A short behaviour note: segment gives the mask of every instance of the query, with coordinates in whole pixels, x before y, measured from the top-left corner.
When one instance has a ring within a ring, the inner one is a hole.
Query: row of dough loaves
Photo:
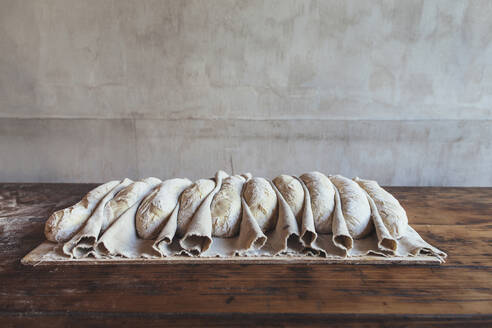
[[[280,175],[271,181],[260,177],[253,177],[249,174],[227,176],[223,181],[219,191],[214,195],[210,209],[212,216],[212,236],[222,238],[238,236],[242,214],[242,200],[244,200],[263,232],[271,231],[275,226],[278,214],[278,202],[275,187],[288,204],[300,226],[301,224],[306,189],[309,193],[316,232],[322,234],[330,234],[332,230],[332,221],[335,210],[335,198],[338,193],[341,201],[342,211],[350,235],[355,239],[363,238],[372,232],[373,228],[371,217],[371,201],[375,205],[385,226],[393,237],[397,239],[403,235],[408,225],[407,214],[398,201],[375,181],[356,178],[350,179],[340,175],[328,176],[318,172],[309,172],[298,177],[287,175]],[[139,203],[135,219],[138,236],[143,239],[155,239],[174,210],[178,207],[177,228],[176,233],[178,237],[184,234],[191,219],[201,203],[216,186],[214,179],[200,179],[194,182],[180,177],[163,181],[152,177],[135,182],[129,179],[107,182],[90,191],[81,201],[70,207],[53,213],[46,222],[45,233],[48,240],[61,243],[70,239],[84,224],[97,208],[102,211],[101,233],[105,231],[114,221],[133,205]],[[107,202],[101,210],[99,205],[103,201]]]

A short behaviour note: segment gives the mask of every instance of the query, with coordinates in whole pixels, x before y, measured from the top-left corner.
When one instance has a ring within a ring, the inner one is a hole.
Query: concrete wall
[[[211,176],[218,167],[234,173],[245,171],[273,178],[278,173],[298,174],[310,170],[373,178],[387,185],[435,185],[492,186],[492,1],[326,1],[271,1],[29,0],[0,0],[0,181],[102,181],[117,177],[157,176],[162,178],[180,176],[194,178]]]

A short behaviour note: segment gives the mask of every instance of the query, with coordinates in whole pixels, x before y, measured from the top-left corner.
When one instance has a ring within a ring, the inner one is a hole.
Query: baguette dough
[[[384,224],[390,233],[395,238],[401,238],[407,230],[408,220],[406,212],[395,197],[385,190],[375,181],[371,180],[366,180],[355,178],[354,180],[366,191],[373,200]]]
[[[300,182],[295,178],[291,176],[287,175],[281,175],[272,180],[273,182],[291,209],[299,225],[301,224],[303,204],[304,202],[304,190]]]
[[[199,179],[194,183],[190,186],[184,190],[180,197],[179,202],[179,210],[177,220],[177,236],[184,236],[187,228],[195,212],[206,197],[215,187],[215,181],[210,179]]]
[[[104,220],[100,231],[105,231],[111,224],[127,210],[136,203],[141,201],[152,189],[162,182],[160,179],[151,177],[133,183],[128,186],[116,194],[116,196],[104,207]]]
[[[299,177],[282,175],[272,180],[257,177],[253,179],[250,174],[230,176],[223,171],[218,171],[213,178],[199,180],[194,183],[186,179],[160,180],[152,177],[136,182],[126,179],[121,182],[113,181],[88,193],[81,202],[52,216],[45,227],[47,238],[59,242],[56,246],[50,242],[43,243],[21,261],[26,264],[51,263],[86,259],[88,263],[111,263],[125,258],[134,263],[156,263],[164,257],[170,258],[166,262],[183,263],[183,256],[200,257],[207,262],[219,257],[227,262],[236,257],[256,257],[269,262],[279,258],[324,257],[330,261],[380,261],[373,256],[384,256],[389,263],[427,263],[426,256],[434,257],[434,261],[444,262],[446,254],[426,242],[408,225],[406,215],[400,204],[374,181],[358,179],[350,180],[341,176],[331,177],[337,187],[323,174],[314,171]],[[60,231],[68,235],[73,231],[77,231],[69,241],[63,242],[64,236]],[[324,228],[330,229],[332,234],[318,233]],[[374,230],[372,234],[361,240],[355,240],[369,233]],[[394,238],[392,234],[401,235],[400,239]],[[80,219],[82,212],[88,219]],[[313,212],[317,215],[316,227]]]
[[[241,206],[241,195],[243,186],[245,182],[245,177],[238,175],[230,176],[223,180],[221,188],[217,194],[215,194],[211,204],[212,228],[213,228],[212,235],[216,237],[221,237],[225,238],[232,237],[238,234],[239,230],[242,207]]]
[[[305,184],[309,192],[311,199],[311,205],[313,216],[316,232],[324,234],[332,233],[332,228],[333,214],[335,206],[335,190],[333,185],[328,177],[321,173],[316,171],[314,172],[306,173],[300,176],[300,178]]]
[[[245,184],[243,196],[253,216],[256,220],[260,228],[265,232],[272,230],[276,224],[277,216],[277,196],[270,183],[266,179],[258,177],[254,177]]]
[[[159,233],[161,226],[171,214],[178,202],[180,194],[193,183],[190,180],[186,179],[175,178],[164,181],[143,200],[138,209],[136,216],[136,228],[139,237],[145,239],[155,239]]]
[[[45,235],[48,240],[55,242],[66,242],[78,231],[90,216],[102,198],[121,182],[116,180],[101,185],[92,190],[83,197],[81,201],[67,208],[54,212],[48,219],[45,225]]]
[[[350,235],[355,239],[359,239],[364,237],[372,231],[373,225],[371,219],[371,209],[364,190],[354,181],[340,175],[336,175],[329,178],[339,191],[342,205],[342,210]]]

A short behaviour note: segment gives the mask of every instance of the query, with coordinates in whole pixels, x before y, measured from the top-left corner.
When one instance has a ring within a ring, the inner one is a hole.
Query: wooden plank
[[[440,188],[442,187],[384,187],[398,199],[407,212],[410,224],[413,226],[417,224],[446,225],[464,225],[481,224],[492,229],[492,223],[490,219],[492,204],[492,188],[474,188],[452,187]]]
[[[20,263],[21,258],[44,240],[43,229],[46,217],[62,198],[72,194],[74,201],[93,186],[66,185],[58,187],[59,196],[42,196],[43,191],[53,186],[18,184],[19,191],[9,183],[8,191],[13,197],[0,199],[0,314],[2,324],[8,325],[116,325],[121,323],[154,326],[158,324],[183,325],[215,324],[232,327],[235,322],[254,325],[324,325],[328,323],[362,326],[389,324],[393,327],[426,325],[443,326],[490,326],[492,318],[492,234],[489,203],[492,198],[492,188],[435,188],[423,198],[419,195],[430,188],[389,188],[402,202],[408,211],[411,224],[426,241],[448,253],[449,257],[444,265],[416,265],[332,264],[228,264],[222,263],[158,265],[152,264],[146,266],[121,264],[70,266],[25,266]],[[18,210],[13,204],[7,211],[3,205],[13,199],[21,204]],[[44,211],[40,217],[29,204],[38,204]]]
[[[492,270],[473,267],[418,266],[356,265],[304,265],[212,264],[191,265],[178,264],[169,266],[155,265],[138,266],[132,265],[82,266],[45,266],[16,268],[17,274],[2,273],[0,277],[9,283],[0,285],[0,303],[5,311],[31,311],[35,309],[46,311],[109,311],[116,309],[121,312],[168,313],[328,313],[358,313],[373,314],[384,313],[399,314],[403,313],[426,314],[490,314],[492,307]]]
[[[19,257],[6,265],[10,272],[23,272],[20,277],[8,276],[9,284],[2,287],[0,295],[9,295],[9,302],[19,311],[25,308],[27,298],[30,304],[43,304],[43,310],[47,307],[52,311],[63,309],[77,311],[81,309],[99,311],[108,306],[129,311],[140,311],[161,312],[160,306],[149,305],[149,301],[165,305],[166,312],[181,312],[185,308],[191,312],[207,313],[216,312],[211,304],[220,304],[225,312],[263,312],[267,306],[271,311],[286,312],[339,313],[344,310],[365,313],[472,313],[488,313],[491,305],[491,287],[492,276],[489,257],[480,257],[481,252],[490,252],[490,245],[485,237],[488,232],[461,226],[428,226],[425,232],[435,237],[444,227],[449,238],[441,238],[441,242],[449,243],[458,242],[446,264],[442,266],[410,266],[351,265],[285,264],[277,266],[252,264],[217,264],[188,265],[178,264],[170,266],[150,265],[144,267],[127,265],[85,266],[26,267],[20,268]],[[132,309],[127,297],[138,300],[142,306]],[[461,257],[481,260],[475,264],[468,262],[463,266]],[[226,303],[231,297],[247,308]],[[458,246],[466,237],[471,241],[462,248]],[[33,295],[33,290],[42,295],[52,295],[54,299]],[[38,222],[38,232],[42,232],[42,222]],[[296,309],[290,308],[292,302],[296,303]],[[17,233],[21,234],[27,229],[20,229]],[[90,295],[90,301],[81,295]],[[467,257],[467,251],[473,252]],[[354,311],[353,304],[358,305]]]
[[[488,327],[492,326],[492,316],[472,315],[443,315],[439,316],[421,315],[361,315],[356,313],[339,315],[311,314],[231,314],[194,314],[144,313],[134,312],[130,313],[112,312],[66,312],[52,312],[16,313],[5,315],[0,314],[3,322],[7,322],[16,327],[35,326],[39,328],[66,327],[108,327],[113,326],[146,327],[150,328],[167,326],[175,327],[307,327],[347,326],[364,328],[373,327],[390,327],[394,328],[407,327]]]
[[[194,257],[178,256],[146,259],[136,258],[127,258],[97,259],[93,258],[71,259],[63,256],[53,251],[54,243],[45,241],[21,259],[21,263],[27,265],[97,265],[120,264],[174,264],[178,263],[183,264],[212,264],[216,263],[227,264],[239,264],[243,263],[256,264],[363,264],[441,264],[440,260],[436,257],[423,255],[412,257],[396,257],[368,256],[348,258],[334,258],[287,256],[267,257]]]

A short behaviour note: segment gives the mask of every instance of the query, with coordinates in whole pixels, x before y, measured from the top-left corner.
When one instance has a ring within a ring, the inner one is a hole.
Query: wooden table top
[[[0,188],[0,326],[24,326],[29,324],[39,326],[132,325],[136,327],[195,325],[230,326],[240,325],[319,326],[328,324],[360,326],[385,325],[392,327],[428,325],[441,326],[445,325],[460,326],[471,323],[475,326],[492,326],[492,188],[388,187],[407,210],[411,226],[428,242],[449,254],[445,265],[336,265],[316,264],[304,265],[214,264],[71,266],[22,266],[20,259],[44,240],[44,222],[53,211],[74,204],[95,184],[25,184],[3,183]]]

